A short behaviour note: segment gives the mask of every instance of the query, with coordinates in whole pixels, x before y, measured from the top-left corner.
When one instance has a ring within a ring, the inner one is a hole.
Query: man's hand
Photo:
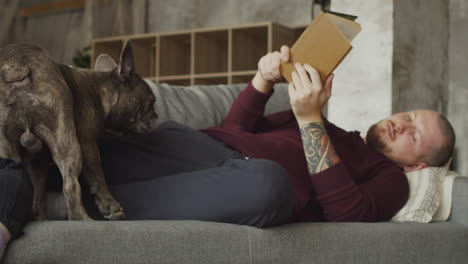
[[[300,129],[305,155],[307,161],[309,173],[314,174],[318,173],[340,162],[341,161],[335,150],[326,130],[322,117],[321,112],[331,95],[333,74],[328,77],[323,86],[320,77],[320,76],[315,68],[307,64],[303,66],[297,63],[295,65],[296,70],[292,74],[293,81],[289,85],[288,90],[293,111],[296,117]]]
[[[281,48],[281,52],[276,51],[267,54],[260,59],[258,65],[258,70],[255,76],[252,81],[254,88],[261,92],[266,94],[270,93],[273,87],[273,84],[282,80],[282,76],[280,72],[280,63],[289,61],[289,47],[284,44]]]
[[[332,74],[329,76],[323,85],[319,74],[315,68],[307,64],[303,66],[297,63],[295,65],[296,71],[292,72],[292,76],[293,82],[290,83],[288,89],[292,108],[299,125],[308,124],[308,123],[322,121],[321,114],[323,108],[331,96],[332,83],[334,75]]]

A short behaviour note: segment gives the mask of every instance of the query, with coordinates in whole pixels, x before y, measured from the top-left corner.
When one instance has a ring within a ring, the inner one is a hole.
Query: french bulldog
[[[157,116],[154,109],[156,99],[147,83],[136,73],[131,43],[126,41],[118,66],[110,56],[104,54],[97,57],[95,70],[80,69],[61,64],[55,63],[45,50],[33,45],[25,44],[13,44],[0,49],[0,157],[24,162],[31,177],[34,188],[33,213],[36,219],[46,219],[45,196],[48,170],[52,160],[56,164],[61,173],[63,181],[63,193],[67,207],[68,219],[73,220],[91,220],[84,209],[81,200],[81,189],[77,179],[81,173],[88,182],[98,208],[106,219],[117,220],[125,217],[123,209],[110,193],[103,174],[97,140],[104,132],[119,135],[148,132],[155,129]]]

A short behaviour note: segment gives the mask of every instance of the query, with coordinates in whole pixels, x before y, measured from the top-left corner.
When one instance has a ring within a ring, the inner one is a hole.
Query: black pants
[[[100,145],[103,169],[112,194],[122,204],[128,220],[145,219],[180,219],[201,220],[242,224],[262,227],[282,224],[290,221],[292,208],[292,189],[289,178],[283,167],[273,161],[258,159],[245,159],[245,156],[203,133],[181,125],[175,122],[170,121],[164,123],[153,133],[128,139],[101,140]],[[93,202],[86,202],[86,208],[93,204],[94,210],[89,214],[93,217],[99,216]]]
[[[28,174],[22,164],[10,160],[0,159],[0,222],[5,225],[12,235],[12,238],[16,238],[22,235],[22,229],[26,222],[30,220],[32,213],[32,206],[33,188]]]
[[[287,223],[291,220],[292,204],[292,189],[289,178],[283,167],[273,161],[258,159],[249,159],[205,134],[173,122],[164,122],[154,133],[130,138],[108,138],[99,141],[103,168],[110,190],[114,197],[123,207],[128,220],[154,219],[163,220],[199,220],[231,223],[265,227]],[[96,219],[102,219],[85,184],[81,180],[84,206],[90,216]],[[60,176],[51,174],[52,185],[60,183]]]

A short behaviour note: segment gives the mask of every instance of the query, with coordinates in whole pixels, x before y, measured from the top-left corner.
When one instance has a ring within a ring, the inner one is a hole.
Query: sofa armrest
[[[451,213],[448,221],[459,223],[468,226],[468,177],[459,176],[455,177],[453,186],[452,195],[452,204]]]

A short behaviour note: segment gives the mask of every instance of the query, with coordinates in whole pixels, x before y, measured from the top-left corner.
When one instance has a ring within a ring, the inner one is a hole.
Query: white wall
[[[347,130],[358,130],[364,136],[369,126],[391,114],[392,98],[392,57],[393,35],[393,0],[376,0],[372,1],[358,0],[332,0],[331,8],[333,11],[351,14],[358,16],[357,22],[361,24],[362,30],[358,36],[352,41],[353,49],[335,71],[333,94],[329,104],[328,113],[329,119],[337,125]]]

